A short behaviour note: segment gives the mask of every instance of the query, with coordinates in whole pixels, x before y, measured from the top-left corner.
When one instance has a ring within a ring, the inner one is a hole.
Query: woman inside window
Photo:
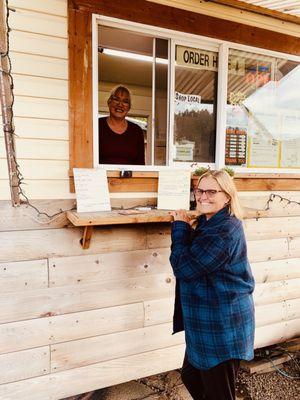
[[[129,89],[121,85],[113,89],[107,102],[109,110],[109,117],[99,118],[99,164],[106,164],[140,165],[144,165],[145,163],[144,138],[142,129],[138,125],[126,120],[125,118],[130,110],[131,106],[131,95]]]
[[[183,382],[195,400],[235,400],[235,382],[241,359],[248,360],[253,359],[254,333],[254,310],[252,294],[254,287],[254,282],[247,256],[246,243],[241,219],[242,215],[233,181],[225,171],[209,171],[200,177],[195,193],[197,205],[200,215],[196,229],[192,229],[185,211],[172,212],[174,220],[172,227],[172,243],[170,260],[176,279],[176,294],[174,318],[174,333],[185,330],[186,352],[181,374]]]

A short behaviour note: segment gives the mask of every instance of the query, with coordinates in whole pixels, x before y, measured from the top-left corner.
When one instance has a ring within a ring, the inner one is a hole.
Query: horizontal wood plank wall
[[[74,198],[69,192],[68,183],[69,157],[68,113],[68,60],[67,27],[67,0],[45,0],[41,2],[34,0],[9,0],[9,5],[16,11],[10,13],[9,21],[12,29],[10,36],[10,51],[14,81],[15,102],[14,107],[17,156],[26,184],[23,188],[29,198]],[[3,133],[1,130],[0,135],[0,199],[10,199]]]
[[[170,224],[153,224],[107,227],[97,228],[89,251],[82,250],[79,244],[81,229],[65,227],[66,221],[60,218],[48,227],[35,218],[32,210],[22,208],[9,210],[7,204],[0,215],[1,226],[0,239],[0,279],[3,283],[0,298],[0,369],[1,375],[0,398],[18,400],[32,393],[31,398],[55,400],[68,396],[180,367],[184,349],[184,334],[171,335],[175,280],[169,264]],[[257,219],[250,216],[244,221],[250,260],[256,283],[254,297],[256,309],[256,329],[255,344],[257,348],[281,342],[300,335],[300,241],[299,206],[274,200],[266,217]],[[241,195],[244,205],[264,208],[269,192],[245,193]],[[51,214],[62,206],[73,206],[66,200],[62,203],[45,201],[40,204]],[[300,192],[279,192],[284,197],[300,201]],[[30,368],[24,368],[29,359],[33,361]]]

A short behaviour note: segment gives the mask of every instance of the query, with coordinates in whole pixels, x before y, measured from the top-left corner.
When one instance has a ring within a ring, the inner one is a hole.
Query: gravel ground
[[[193,400],[182,383],[178,370],[152,376],[103,389],[96,391],[89,400]],[[237,400],[300,400],[300,380],[292,380],[284,377],[277,372],[272,372],[261,374],[250,374],[244,371],[240,371],[237,383]],[[297,375],[294,364],[290,362],[280,367],[287,373],[294,376]],[[84,396],[76,397],[76,400],[84,399]]]
[[[242,394],[245,400],[300,400],[300,380],[294,380],[284,377],[277,372],[272,372],[261,374],[250,374],[243,371],[240,371],[237,384],[238,392]],[[296,376],[295,368],[292,362],[289,362],[280,367],[283,371],[292,376]],[[298,372],[298,377],[300,378],[300,374]]]

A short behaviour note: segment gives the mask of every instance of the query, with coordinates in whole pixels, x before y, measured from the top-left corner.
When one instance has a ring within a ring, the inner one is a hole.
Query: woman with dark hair
[[[235,382],[241,359],[248,360],[253,359],[254,331],[254,308],[252,294],[254,287],[254,282],[247,256],[247,248],[241,219],[242,214],[233,180],[224,170],[220,171],[209,171],[201,176],[194,191],[198,210],[200,214],[195,231],[190,224],[186,212],[182,210],[170,213],[174,219],[172,226],[172,243],[170,260],[176,280],[176,293],[174,319],[174,333],[185,330],[186,352],[181,373],[183,382],[195,400],[235,400]]]
[[[113,89],[107,102],[110,115],[99,119],[99,164],[106,164],[140,165],[145,165],[144,139],[143,132],[138,125],[126,120],[125,118],[130,110],[131,106],[131,95],[128,89],[124,86],[120,85]]]

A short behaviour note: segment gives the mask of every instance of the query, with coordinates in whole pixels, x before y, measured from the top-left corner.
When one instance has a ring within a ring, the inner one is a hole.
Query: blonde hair
[[[122,85],[118,85],[111,90],[110,95],[107,101],[108,106],[110,102],[111,102],[112,98],[116,96],[118,92],[119,93],[123,93],[127,94],[129,101],[129,108],[131,108],[131,94],[130,90],[126,87]]]
[[[238,196],[237,190],[233,181],[229,174],[224,170],[209,170],[202,175],[201,175],[197,183],[197,187],[199,186],[200,182],[203,178],[210,177],[216,180],[221,188],[230,199],[228,205],[230,210],[230,214],[241,220],[243,219],[243,210],[240,203]]]

